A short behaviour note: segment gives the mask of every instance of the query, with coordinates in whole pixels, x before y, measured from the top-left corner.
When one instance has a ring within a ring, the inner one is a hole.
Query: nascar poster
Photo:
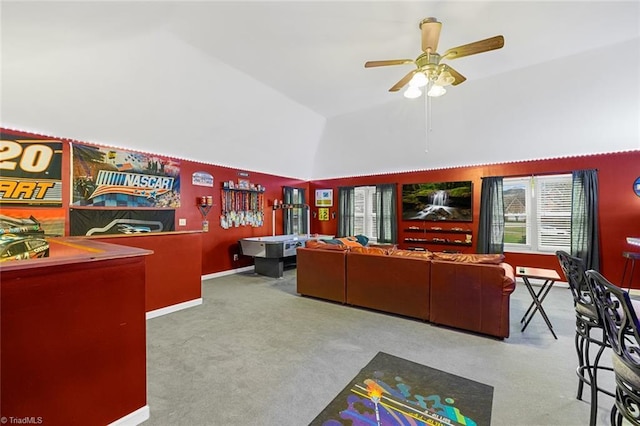
[[[62,155],[62,142],[57,140],[35,139],[14,135],[5,131],[0,136],[0,205],[62,207],[62,181],[61,177]]]
[[[180,206],[180,161],[151,154],[74,143],[72,147],[73,165],[73,198],[72,205],[85,207],[152,208],[176,208]]]
[[[145,234],[155,232],[166,232],[175,230],[175,210],[109,210],[87,209],[72,208],[69,213],[70,231],[70,236],[78,236],[132,234]]]

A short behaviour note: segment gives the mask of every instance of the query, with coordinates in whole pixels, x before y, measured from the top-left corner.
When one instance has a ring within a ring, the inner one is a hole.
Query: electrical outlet
[[[238,261],[239,259],[239,258],[238,254],[235,254],[234,252],[233,257],[233,261]]]
[[[179,220],[178,225],[181,226],[186,226],[186,218],[179,218]]]

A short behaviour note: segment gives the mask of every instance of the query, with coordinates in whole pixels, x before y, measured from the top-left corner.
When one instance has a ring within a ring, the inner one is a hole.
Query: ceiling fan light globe
[[[440,86],[445,86],[450,85],[455,82],[455,78],[448,72],[450,71],[443,71],[438,77],[436,84]]]
[[[438,97],[443,95],[446,93],[446,89],[438,84],[434,84],[429,90],[427,94],[428,96],[433,97]]]
[[[417,87],[413,86],[410,85],[404,93],[404,97],[410,99],[414,99],[420,97],[422,94],[421,90]]]
[[[428,79],[424,73],[422,72],[416,72],[412,78],[409,83],[410,86],[418,88],[426,86],[428,83]]]

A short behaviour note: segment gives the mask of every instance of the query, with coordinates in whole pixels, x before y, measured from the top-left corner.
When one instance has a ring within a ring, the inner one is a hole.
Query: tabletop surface
[[[552,269],[544,269],[540,268],[528,267],[516,266],[516,276],[531,278],[536,278],[554,280],[558,280],[561,278],[556,271]]]

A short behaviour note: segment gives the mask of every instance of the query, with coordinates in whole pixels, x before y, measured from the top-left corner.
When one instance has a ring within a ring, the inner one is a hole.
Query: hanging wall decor
[[[333,189],[320,189],[315,191],[315,207],[333,207]]]
[[[214,183],[214,179],[212,175],[206,172],[194,172],[192,175],[192,185],[197,186],[213,187]]]
[[[62,203],[62,180],[61,175],[62,153],[62,142],[58,140],[52,140],[36,138],[34,139],[22,137],[3,131],[0,135],[0,205],[61,207]]]
[[[180,161],[173,159],[145,153],[74,143],[72,147],[73,161],[73,206],[93,207],[150,208],[180,208]]]

